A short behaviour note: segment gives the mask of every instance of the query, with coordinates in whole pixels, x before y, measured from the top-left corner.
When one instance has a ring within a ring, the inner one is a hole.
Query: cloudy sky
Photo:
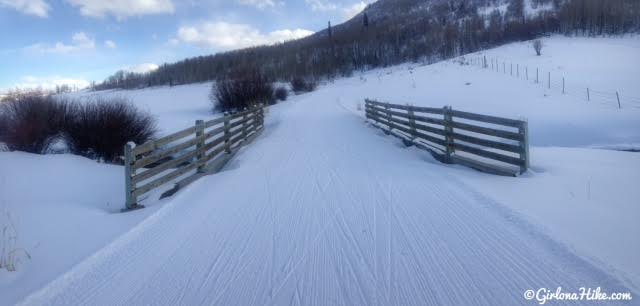
[[[73,84],[85,86],[92,80],[100,81],[117,70],[147,71],[165,62],[171,62],[191,56],[209,54],[221,51],[268,43],[305,36],[324,28],[329,20],[335,24],[342,22],[361,11],[371,0],[210,0],[206,1],[186,0],[0,0],[0,91],[15,87],[52,86],[59,84]]]

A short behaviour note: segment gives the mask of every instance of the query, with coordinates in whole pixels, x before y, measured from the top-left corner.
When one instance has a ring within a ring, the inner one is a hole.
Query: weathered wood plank
[[[218,134],[222,134],[224,131],[224,126],[223,126],[216,128],[210,131],[205,133],[205,141],[218,135]]]
[[[158,161],[171,156],[188,148],[196,145],[202,138],[194,138],[190,140],[172,147],[155,152],[151,155],[147,156],[136,161],[133,167],[137,170],[145,167]]]
[[[196,157],[202,150],[194,150],[189,152],[188,152],[180,157],[161,164],[153,168],[147,170],[143,172],[136,174],[133,178],[134,185],[136,184],[159,174],[169,169],[174,168],[182,164],[190,161]]]
[[[518,154],[522,152],[522,148],[518,145],[509,144],[491,140],[483,139],[475,137],[454,132],[452,135],[454,139],[460,140],[465,142],[497,149],[514,153],[518,153]]]
[[[195,133],[196,126],[193,126],[188,128],[159,139],[151,141],[136,147],[134,150],[134,154],[138,155],[149,152],[149,151],[158,149],[167,144],[189,136]]]
[[[205,128],[209,128],[219,124],[223,123],[225,119],[224,115],[223,117],[222,117],[205,122]]]
[[[494,129],[495,128],[482,127],[470,124],[453,121],[452,123],[452,127],[458,129],[464,130],[476,133],[502,138],[518,141],[523,141],[523,136],[518,133],[504,130]]]
[[[133,193],[135,184],[132,181],[132,177],[135,170],[131,167],[135,161],[135,156],[133,153],[134,148],[134,144],[130,142],[126,144],[124,148],[125,166],[125,193],[126,197],[125,201],[125,209],[122,211],[127,211],[136,209],[145,207],[137,204],[137,197]]]
[[[445,132],[444,129],[439,129],[432,127],[420,124],[414,123],[415,129],[419,131],[422,131],[431,133],[443,136],[445,136]],[[397,118],[391,118],[392,122],[404,125],[408,127],[411,127],[411,122],[409,121],[401,120]]]
[[[523,141],[520,142],[520,146],[521,146],[523,150],[521,154],[520,153],[520,158],[524,161],[524,165],[522,166],[521,167],[521,173],[523,173],[527,171],[530,167],[530,160],[529,143],[529,139],[528,122],[523,122],[521,126],[519,128],[519,132],[523,137]]]
[[[482,122],[508,126],[513,127],[518,127],[522,125],[522,121],[499,117],[478,114],[456,110],[452,110],[452,116],[455,117]]]
[[[453,146],[456,150],[458,150],[480,156],[491,159],[518,166],[522,165],[523,161],[518,158],[505,155],[494,152],[489,151],[482,149],[459,143],[454,143]]]
[[[438,125],[444,125],[444,121],[443,119],[427,117],[414,114],[414,119],[417,121],[433,124]],[[395,116],[410,119],[408,113],[406,113],[391,111],[391,114]],[[368,107],[368,109],[386,114],[386,110],[376,107]]]
[[[427,113],[434,114],[443,114],[443,110],[441,108],[423,107],[418,106],[406,105],[390,104],[372,100],[365,100],[365,104],[369,104],[374,105],[383,106],[389,105],[389,108],[407,110],[412,110],[415,112]]]
[[[204,149],[205,152],[213,148],[218,145],[223,143],[228,139],[229,139],[234,136],[240,132],[240,130],[234,130],[236,131],[232,131],[229,133],[230,134],[224,135],[210,142],[205,144]]]
[[[419,131],[414,134],[416,135],[412,135],[412,131],[409,127],[405,127],[394,123],[393,122],[389,123],[387,121],[377,120],[375,118],[380,118],[378,117],[374,117],[374,122],[375,121],[392,128],[392,129],[396,129],[403,132],[418,138],[440,145],[444,146],[445,145],[445,141],[436,137],[423,133]],[[392,118],[392,121],[396,120]]]
[[[142,195],[167,183],[174,179],[186,174],[187,173],[196,169],[200,164],[196,162],[184,166],[174,171],[148,183],[146,185],[139,187],[134,190],[134,195],[138,196]]]

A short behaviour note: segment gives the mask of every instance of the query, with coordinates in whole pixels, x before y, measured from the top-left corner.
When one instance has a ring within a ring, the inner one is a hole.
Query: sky
[[[303,37],[325,28],[329,20],[334,24],[343,22],[361,11],[374,0],[212,0],[206,1],[180,0],[0,0],[0,92],[18,87],[35,87],[52,88],[58,85],[66,84],[85,87],[92,81],[100,82],[118,70],[124,70],[140,72],[152,70],[163,63],[172,62],[193,56],[212,54],[218,52]]]

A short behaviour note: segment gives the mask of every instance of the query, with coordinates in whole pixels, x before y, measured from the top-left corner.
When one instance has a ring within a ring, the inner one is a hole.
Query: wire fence
[[[509,76],[528,81],[541,87],[559,92],[563,94],[587,101],[616,107],[620,109],[625,108],[636,108],[640,109],[640,97],[636,97],[628,95],[624,95],[619,91],[605,91],[595,89],[587,85],[571,82],[562,75],[549,71],[545,71],[537,67],[532,67],[485,56],[476,56],[474,57],[465,57],[461,58],[461,63],[472,65]]]

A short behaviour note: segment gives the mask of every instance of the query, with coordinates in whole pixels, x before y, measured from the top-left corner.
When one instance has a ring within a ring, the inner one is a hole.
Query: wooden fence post
[[[245,108],[245,113],[242,117],[242,141],[246,140],[247,136],[247,119],[248,117],[247,111]]]
[[[453,121],[451,112],[452,108],[449,106],[444,106],[444,118],[445,140],[445,159],[446,163],[452,163],[452,154],[454,151],[454,147],[453,130],[452,121]]]
[[[198,153],[196,157],[198,165],[197,170],[198,173],[203,173],[205,166],[204,162],[205,152],[201,150],[203,150],[205,143],[204,134],[205,126],[203,120],[196,120],[195,124],[196,130],[195,137],[200,138],[196,145],[196,149]]]
[[[551,89],[551,81],[550,76],[551,78],[551,74],[549,71],[548,76],[548,89]]]
[[[511,62],[510,67],[510,75],[513,76],[513,65]]]
[[[536,68],[536,84],[539,84],[539,68]]]
[[[416,138],[417,138],[417,131],[415,121],[415,117],[413,107],[408,105],[408,113],[410,126],[412,134],[411,133],[412,139],[412,140]]]
[[[135,148],[135,144],[132,142],[128,142],[124,147],[124,153],[125,191],[126,199],[125,208],[122,210],[123,212],[143,208],[145,207],[137,204],[137,198],[134,192],[134,185],[132,181],[133,174],[133,165],[135,162],[135,156],[133,153],[133,149]]]
[[[506,74],[506,64],[507,63],[503,62],[503,73]]]
[[[563,76],[562,81],[562,94],[565,94],[565,79]]]
[[[226,154],[230,154],[231,152],[231,145],[230,132],[231,134],[230,127],[230,121],[229,117],[231,117],[227,114],[225,114],[224,118],[224,136],[225,140],[224,145]]]
[[[590,101],[590,91],[588,87],[587,88],[587,100]]]
[[[391,134],[392,128],[392,120],[391,122],[392,117],[390,112],[389,103],[386,103],[385,106],[387,121],[388,129],[386,133],[387,134]]]
[[[487,69],[488,67],[488,65],[486,56],[485,54],[483,64],[483,68]]]
[[[264,105],[260,105],[258,110],[257,111],[258,116],[259,120],[259,125],[261,128],[264,127]]]
[[[521,167],[521,174],[526,172],[530,167],[529,141],[528,122],[524,121],[519,128],[519,134],[522,135],[523,139],[520,144],[522,150],[520,154],[520,158],[524,164]]]
[[[368,119],[372,119],[370,114],[367,110],[370,108],[370,104],[369,99],[365,99],[365,117]]]
[[[618,103],[619,109],[621,109],[621,104],[620,99],[619,92],[616,92],[617,101]]]

